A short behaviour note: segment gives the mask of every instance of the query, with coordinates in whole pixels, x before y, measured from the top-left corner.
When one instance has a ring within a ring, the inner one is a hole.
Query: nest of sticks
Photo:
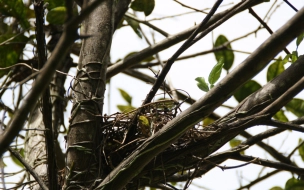
[[[184,102],[180,103],[172,99],[166,99],[147,104],[141,107],[125,113],[117,113],[110,115],[103,115],[104,123],[102,129],[103,142],[102,143],[102,152],[105,164],[108,165],[110,171],[115,168],[118,164],[138,147],[148,138],[153,135],[166,125],[170,121],[176,117],[181,111],[180,106]],[[168,148],[168,150],[177,149],[202,137],[201,132],[202,128],[203,128],[201,124],[197,124],[189,130],[177,141]]]

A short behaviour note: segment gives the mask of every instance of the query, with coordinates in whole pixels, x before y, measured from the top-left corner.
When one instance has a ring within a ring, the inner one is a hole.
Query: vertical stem
[[[50,90],[48,86],[42,96],[42,108],[43,120],[46,131],[45,132],[45,143],[47,154],[47,161],[48,185],[49,189],[54,190],[58,189],[57,174],[57,169],[54,151],[54,140],[52,126],[52,106],[50,102]],[[43,30],[44,24],[44,14],[43,1],[36,0],[34,4],[34,8],[36,16],[36,36],[37,44],[38,60],[39,70],[45,65],[46,61],[46,50],[45,35]]]

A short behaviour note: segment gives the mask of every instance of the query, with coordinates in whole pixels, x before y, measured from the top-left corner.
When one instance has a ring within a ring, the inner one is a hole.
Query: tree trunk
[[[74,104],[73,105],[70,121],[70,126],[67,141],[67,160],[65,188],[72,189],[84,189],[94,186],[95,181],[105,175],[102,173],[101,152],[100,148],[102,140],[100,137],[99,130],[102,123],[102,115],[104,94],[106,82],[105,76],[107,65],[107,58],[111,43],[114,25],[113,12],[113,6],[114,2],[111,0],[105,0],[85,20],[82,25],[81,31],[81,35],[84,39],[82,45],[80,55],[77,75],[72,90]],[[82,7],[84,9],[91,1],[84,1]]]

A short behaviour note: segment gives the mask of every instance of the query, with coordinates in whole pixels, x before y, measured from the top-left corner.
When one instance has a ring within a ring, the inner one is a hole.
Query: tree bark
[[[105,76],[108,61],[107,59],[111,43],[114,25],[114,13],[113,8],[114,2],[111,0],[105,0],[86,18],[82,24],[81,32],[81,36],[85,38],[83,41],[80,55],[77,75],[72,90],[72,94],[74,103],[71,114],[69,131],[67,141],[67,162],[65,188],[70,189],[84,189],[94,186],[94,182],[103,176],[101,156],[100,143],[102,140],[99,133],[102,122],[101,116],[102,116],[104,94],[106,82]],[[83,1],[82,10],[89,5],[92,1]]]

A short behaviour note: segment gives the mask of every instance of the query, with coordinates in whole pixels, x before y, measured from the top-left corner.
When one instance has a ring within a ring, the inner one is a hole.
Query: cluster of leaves
[[[214,46],[214,48],[221,47],[219,46],[224,46],[226,49],[214,52],[215,57],[218,63],[214,66],[209,75],[208,80],[209,83],[206,82],[204,77],[197,77],[195,80],[198,82],[197,85],[202,91],[208,92],[214,85],[218,80],[220,78],[221,74],[223,68],[228,72],[232,65],[233,65],[234,59],[234,54],[232,50],[231,45],[225,35],[219,35],[216,40]]]
[[[28,19],[36,17],[33,10],[29,9],[29,6],[24,4],[21,0],[12,1],[10,0],[0,0],[0,10],[2,17],[0,20],[0,67],[3,68],[11,66],[16,64],[23,52],[24,47],[33,36],[28,35],[30,34],[24,34],[28,31],[31,30],[30,25]],[[16,27],[16,25],[11,24],[7,24],[6,20],[10,19],[16,19],[19,23],[21,28]],[[8,70],[0,70],[0,77],[2,77],[8,73]]]

